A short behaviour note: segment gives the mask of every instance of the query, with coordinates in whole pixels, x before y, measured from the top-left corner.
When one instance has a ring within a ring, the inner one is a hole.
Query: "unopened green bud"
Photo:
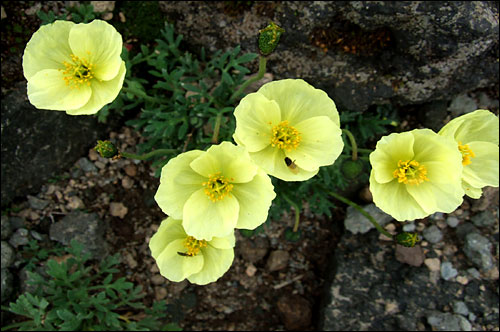
[[[398,233],[395,237],[396,242],[401,245],[407,247],[414,247],[420,240],[420,239],[416,233],[404,232]]]
[[[345,160],[341,165],[341,168],[342,172],[346,178],[350,179],[354,179],[358,177],[363,171],[363,165],[361,161],[355,161],[348,159],[349,160]]]
[[[259,31],[260,33],[258,42],[260,51],[262,55],[268,55],[274,51],[277,46],[279,42],[280,36],[286,31],[281,28],[271,21],[270,24],[265,28]]]
[[[118,150],[115,146],[114,144],[109,141],[103,141],[99,140],[98,139],[97,144],[94,148],[102,157],[107,158],[112,158],[117,159],[115,158],[120,158],[120,154]]]

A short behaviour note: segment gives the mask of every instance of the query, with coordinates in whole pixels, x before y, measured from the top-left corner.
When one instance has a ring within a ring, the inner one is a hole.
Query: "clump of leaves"
[[[142,330],[177,329],[174,325],[163,325],[164,314],[166,309],[165,301],[153,303],[152,308],[146,308],[140,300],[144,295],[141,291],[141,286],[136,286],[122,277],[116,278],[114,274],[120,271],[116,267],[119,262],[119,254],[102,259],[96,272],[93,267],[86,263],[90,260],[90,254],[83,252],[83,245],[73,240],[65,255],[59,262],[54,259],[47,260],[46,267],[47,279],[34,272],[28,272],[31,285],[35,286],[33,293],[21,294],[15,302],[10,303],[9,307],[1,308],[26,318],[26,320],[2,327],[2,331],[17,328],[21,330],[98,330]]]
[[[83,4],[69,7],[66,9],[71,15],[71,21],[78,23],[88,23],[96,18],[98,18],[99,14],[94,12],[94,8],[92,4]],[[46,13],[40,10],[37,13],[38,18],[42,21],[42,25],[50,24],[57,20],[66,20],[68,14],[65,13],[57,15],[51,10]]]
[[[140,107],[141,111],[139,118],[126,122],[142,132],[142,136],[146,138],[146,142],[139,145],[139,153],[149,152],[155,149],[174,149],[179,153],[193,149],[203,149],[210,144],[232,139],[235,127],[235,120],[233,114],[235,103],[234,91],[248,79],[244,76],[251,71],[243,65],[258,57],[255,53],[240,54],[240,47],[238,46],[225,52],[219,50],[209,58],[202,47],[199,57],[181,49],[180,46],[183,36],[174,34],[173,25],[167,23],[161,33],[162,38],[156,39],[156,46],[151,50],[143,44],[140,51],[131,60],[129,52],[124,50],[123,57],[127,64],[127,74],[122,92],[116,100],[99,112],[99,120],[104,121],[110,109],[120,111]],[[158,174],[160,169],[168,160],[160,159],[153,162]]]

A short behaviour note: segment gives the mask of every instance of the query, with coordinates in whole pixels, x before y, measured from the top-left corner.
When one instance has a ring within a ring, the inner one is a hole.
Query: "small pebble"
[[[133,164],[129,164],[124,167],[125,172],[128,176],[133,177],[137,174],[137,166]]]
[[[247,267],[245,273],[246,271],[246,273],[249,277],[253,277],[255,274],[257,270],[257,269],[254,265],[250,263]]]
[[[435,225],[432,225],[424,230],[423,233],[424,238],[428,241],[435,244],[441,241],[443,237],[442,233],[439,228]]]
[[[123,219],[128,212],[128,208],[125,206],[120,202],[113,202],[111,203],[110,204],[110,209],[109,207],[110,213],[111,215]]]
[[[443,262],[441,265],[441,277],[445,280],[449,280],[457,276],[458,272],[457,270],[453,268],[452,264],[449,262]]]
[[[428,258],[424,260],[424,264],[428,267],[430,271],[439,271],[440,269],[440,260],[437,258]]]
[[[458,218],[454,216],[449,216],[446,220],[447,225],[453,228],[457,227],[459,223],[460,222]]]

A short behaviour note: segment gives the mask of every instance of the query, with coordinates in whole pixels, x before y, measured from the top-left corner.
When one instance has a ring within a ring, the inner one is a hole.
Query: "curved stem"
[[[259,61],[259,69],[257,75],[251,78],[242,84],[238,90],[232,95],[229,101],[230,104],[252,83],[261,79],[264,75],[266,71],[267,58],[261,55],[260,54]]]
[[[121,156],[132,159],[143,160],[149,159],[150,158],[155,155],[157,155],[174,153],[177,151],[174,149],[159,149],[152,151],[143,155],[139,155],[125,152],[120,152]]]
[[[346,129],[342,129],[342,132],[346,134],[348,137],[350,141],[352,149],[352,160],[355,161],[356,161],[358,157],[357,154],[358,148],[354,137],[350,131]]]
[[[298,205],[289,198],[283,193],[282,192],[282,196],[295,210],[295,223],[293,228],[293,232],[297,232],[298,230],[299,223],[300,219],[300,209]]]
[[[216,117],[215,123],[214,126],[214,130],[213,135],[211,141],[212,144],[217,144],[218,142],[218,137],[220,129],[222,117],[222,112],[219,112]]]
[[[369,220],[375,227],[378,231],[386,236],[391,239],[394,237],[389,233],[381,226],[376,221],[372,216],[361,207],[355,203],[344,197],[338,194],[331,191],[327,191],[327,193],[341,201],[351,206],[357,210]]]

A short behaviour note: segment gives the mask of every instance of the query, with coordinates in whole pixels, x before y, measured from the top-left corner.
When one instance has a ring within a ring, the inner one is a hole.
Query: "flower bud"
[[[265,28],[259,31],[260,33],[258,42],[260,51],[262,55],[266,56],[273,52],[278,45],[281,34],[285,32],[285,30],[281,28],[271,21],[270,24]]]
[[[398,234],[395,237],[396,242],[401,245],[407,247],[414,247],[420,240],[417,233],[406,232],[402,232]]]
[[[116,148],[114,144],[109,141],[103,141],[99,140],[96,142],[98,142],[96,146],[94,148],[101,156],[102,157],[107,158],[111,158],[116,159],[120,158],[120,154],[117,148]]]

